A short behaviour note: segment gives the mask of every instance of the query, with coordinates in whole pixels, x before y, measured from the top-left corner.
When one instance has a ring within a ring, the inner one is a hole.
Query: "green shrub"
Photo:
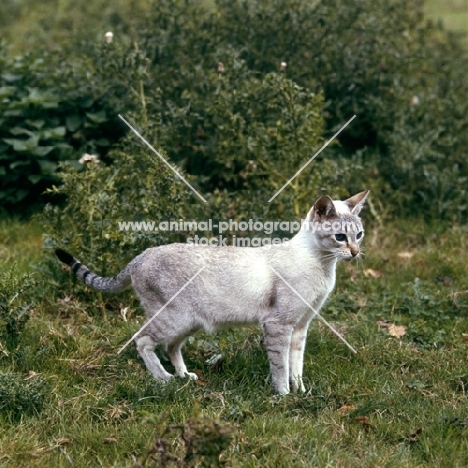
[[[105,155],[113,142],[121,138],[126,130],[117,115],[120,110],[112,107],[117,101],[110,98],[102,82],[84,78],[87,62],[80,68],[77,63],[62,63],[48,52],[27,53],[12,58],[8,57],[4,46],[0,46],[0,201],[3,207],[9,211],[37,202],[43,191],[58,181],[57,172],[58,164],[63,161],[74,161],[85,152],[96,152],[101,155]],[[120,91],[113,81],[106,86],[116,92]],[[57,51],[58,56],[64,53]],[[126,100],[121,105],[127,105]]]
[[[287,75],[299,84],[313,91],[323,90],[328,130],[335,131],[354,113],[358,119],[339,137],[342,144],[341,153],[364,164],[365,172],[355,171],[341,182],[353,187],[359,181],[377,187],[372,193],[401,215],[414,215],[415,210],[423,212],[426,217],[465,220],[467,216],[466,206],[467,142],[467,122],[465,117],[468,110],[464,72],[467,62],[467,53],[457,38],[440,27],[424,22],[423,1],[407,2],[403,0],[346,2],[314,2],[271,0],[259,2],[218,0],[216,4],[223,38],[237,50],[249,69],[263,73],[277,70],[279,61],[287,62]]]
[[[225,465],[220,459],[221,454],[230,446],[237,432],[234,427],[222,421],[217,421],[205,416],[198,416],[190,418],[183,424],[167,424],[164,428],[162,424],[164,415],[157,418],[151,417],[147,419],[158,425],[158,434],[155,443],[146,449],[146,453],[131,466],[138,467],[169,466],[174,463],[178,467],[202,466],[207,468]],[[179,446],[183,444],[183,450]]]
[[[17,272],[15,266],[5,272],[0,272],[0,351],[7,352],[15,348],[18,344],[21,335],[29,318],[31,303],[25,296],[35,283],[31,274],[21,274]]]
[[[467,57],[458,40],[440,27],[425,23],[422,2],[389,1],[331,2],[219,0],[209,8],[199,1],[162,0],[145,8],[144,18],[119,17],[113,42],[106,44],[101,30],[91,24],[89,33],[57,47],[57,53],[36,52],[12,61],[3,53],[0,66],[5,98],[0,105],[5,115],[1,133],[0,177],[3,182],[0,197],[11,205],[31,199],[54,180],[57,162],[79,158],[85,151],[105,157],[114,142],[119,141],[128,130],[118,119],[117,113],[137,112],[139,126],[152,130],[157,146],[165,149],[171,160],[181,165],[218,210],[228,212],[229,206],[255,202],[239,211],[259,213],[272,187],[279,186],[297,164],[298,147],[303,147],[303,156],[320,145],[324,117],[326,135],[332,135],[355,113],[358,118],[338,137],[342,146],[328,149],[319,171],[310,168],[297,181],[300,185],[308,173],[310,182],[291,191],[308,199],[312,191],[323,190],[343,194],[371,185],[374,197],[402,217],[423,209],[426,216],[458,220],[466,219],[465,197],[467,136],[466,125],[467,101],[459,93],[465,89],[463,70]],[[272,173],[272,157],[279,160],[277,177],[262,178],[262,171]],[[290,199],[279,210],[304,213]],[[282,79],[280,94],[263,80]],[[281,61],[287,62],[286,70],[277,76]],[[312,121],[301,118],[301,108]]]
[[[102,162],[94,163],[84,163],[79,171],[67,163],[60,166],[61,185],[48,190],[49,195],[65,197],[68,202],[63,206],[48,204],[39,218],[46,234],[45,248],[52,250],[47,262],[51,273],[62,281],[65,277],[55,256],[52,249],[60,247],[65,249],[102,275],[114,275],[131,259],[146,248],[169,242],[174,239],[169,232],[120,231],[118,222],[123,221],[160,221],[164,219],[178,219],[183,216],[186,201],[191,195],[183,182],[155,155],[134,136],[129,136],[110,152],[109,157],[113,158],[113,164],[107,165]],[[147,138],[151,139],[151,134],[144,132]]]
[[[0,414],[4,415],[6,419],[12,422],[17,422],[24,416],[29,416],[37,414],[42,410],[49,391],[48,385],[44,379],[37,376],[28,380],[24,375],[9,373],[4,373],[0,371]]]

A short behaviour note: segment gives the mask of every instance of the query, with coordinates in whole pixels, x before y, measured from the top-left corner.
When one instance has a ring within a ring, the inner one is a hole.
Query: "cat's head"
[[[364,236],[364,230],[359,214],[369,193],[369,189],[357,194],[345,201],[333,200],[328,196],[323,196],[317,200],[309,212],[306,219],[306,229],[312,232],[314,243],[314,248],[327,253],[338,260],[351,260],[360,255],[360,245]]]

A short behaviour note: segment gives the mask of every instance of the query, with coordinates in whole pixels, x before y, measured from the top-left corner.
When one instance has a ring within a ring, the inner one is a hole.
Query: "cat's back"
[[[229,277],[233,269],[239,274],[242,270],[251,272],[260,271],[266,269],[268,254],[266,250],[259,248],[227,246],[220,247],[216,246],[202,246],[194,244],[174,243],[151,248],[146,250],[132,261],[132,269],[134,275],[149,277],[150,276],[158,276],[162,273],[166,275],[175,274],[189,278],[195,274],[203,267],[207,270],[205,275],[210,273],[218,276]]]

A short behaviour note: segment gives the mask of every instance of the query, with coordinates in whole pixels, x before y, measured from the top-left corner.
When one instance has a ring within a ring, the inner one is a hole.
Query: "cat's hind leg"
[[[171,361],[175,368],[177,375],[183,378],[188,377],[192,380],[197,380],[198,378],[197,374],[188,371],[182,356],[181,349],[186,339],[184,336],[171,343],[167,347],[167,352]]]
[[[174,377],[164,369],[154,351],[155,348],[158,343],[152,339],[149,335],[141,335],[143,336],[138,336],[135,340],[137,350],[139,354],[145,363],[146,367],[156,379],[162,381],[166,382]]]

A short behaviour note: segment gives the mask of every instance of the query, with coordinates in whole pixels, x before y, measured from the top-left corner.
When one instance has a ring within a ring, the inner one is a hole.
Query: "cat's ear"
[[[369,193],[369,190],[365,190],[344,201],[349,207],[353,215],[358,215],[362,209],[365,201]]]
[[[331,198],[327,194],[316,201],[312,209],[313,215],[319,218],[323,218],[336,217],[337,215],[335,207]]]

